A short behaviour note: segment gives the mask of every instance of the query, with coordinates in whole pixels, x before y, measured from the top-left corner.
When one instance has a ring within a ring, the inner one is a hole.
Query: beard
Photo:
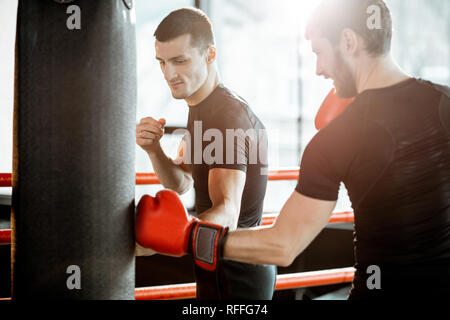
[[[335,69],[334,73],[335,77],[334,82],[336,93],[337,96],[341,98],[351,98],[356,96],[358,92],[357,93],[356,83],[355,79],[348,65],[344,60],[340,51],[336,49],[335,56]]]

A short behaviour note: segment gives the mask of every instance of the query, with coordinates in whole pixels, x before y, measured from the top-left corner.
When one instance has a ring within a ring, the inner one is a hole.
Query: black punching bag
[[[78,0],[74,1],[40,0],[19,0],[17,27],[16,58],[16,88],[14,118],[14,148],[12,214],[12,298],[19,299],[134,299],[134,197],[135,175],[134,171],[136,94],[136,44],[132,2],[124,0]]]

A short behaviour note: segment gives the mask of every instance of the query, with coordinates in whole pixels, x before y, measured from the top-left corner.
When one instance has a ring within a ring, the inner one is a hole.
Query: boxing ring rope
[[[287,274],[277,275],[275,290],[283,290],[344,283],[350,282],[353,280],[355,269],[353,267],[343,268]],[[136,300],[162,300],[185,299],[192,299],[196,297],[196,283],[186,283],[180,284],[135,288],[135,296]],[[293,169],[291,170],[272,170],[268,172],[268,181],[293,180],[297,180],[299,176],[299,169]],[[161,184],[155,173],[136,173],[136,185],[152,185]],[[329,223],[354,223],[354,217],[353,212],[343,212],[341,213],[334,213],[330,218]],[[8,173],[0,173],[0,187],[12,187],[12,175]],[[0,245],[11,243],[11,229],[0,230]],[[270,225],[274,223],[279,214],[265,214],[262,219],[262,225]]]
[[[353,223],[354,221],[354,217],[353,212],[343,212],[341,213],[333,213],[328,222],[329,224],[348,223]],[[272,225],[275,221],[278,215],[279,214],[275,213],[273,214],[264,214],[262,218],[262,225],[265,226]]]
[[[297,180],[299,176],[299,169],[279,170],[270,170],[268,173],[268,181],[293,180]],[[154,185],[161,184],[155,173],[136,173],[136,185]],[[0,173],[0,187],[12,187],[12,173]]]
[[[276,281],[275,290],[283,290],[317,286],[336,284],[351,282],[354,276],[355,270],[352,266],[348,268],[344,268],[314,271],[289,274],[278,275]],[[191,299],[196,297],[196,283],[187,283],[185,284],[169,285],[148,287],[140,288],[136,288],[135,293],[135,300],[164,300],[187,299]]]
[[[351,282],[354,277],[355,270],[352,266],[347,268],[343,268],[287,274],[277,275],[275,289],[276,291],[281,290],[294,289],[317,286],[338,284]],[[135,289],[135,300],[168,300],[191,299],[195,299],[196,295],[196,283],[184,283],[186,284],[164,285],[160,286],[144,287]],[[5,298],[0,300],[10,300],[10,298]]]
[[[12,185],[12,174],[6,173],[0,173],[0,187],[11,187]]]
[[[10,244],[11,242],[11,229],[2,229],[4,230],[0,230],[0,245]]]

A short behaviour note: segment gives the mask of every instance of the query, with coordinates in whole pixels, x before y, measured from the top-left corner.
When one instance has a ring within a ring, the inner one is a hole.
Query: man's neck
[[[371,58],[361,64],[361,68],[357,74],[357,79],[356,77],[358,94],[366,90],[388,87],[404,81],[411,77],[401,70],[399,66],[395,62],[391,55],[389,55],[375,59]]]
[[[196,106],[209,96],[219,84],[220,80],[217,72],[215,71],[208,75],[208,77],[204,84],[193,94],[187,98],[185,100],[189,107],[190,106]]]

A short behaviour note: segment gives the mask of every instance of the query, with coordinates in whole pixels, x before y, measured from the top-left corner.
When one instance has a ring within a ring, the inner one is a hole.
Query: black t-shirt
[[[208,189],[209,170],[216,168],[234,169],[243,171],[246,175],[246,180],[242,196],[238,227],[242,228],[260,225],[263,211],[263,204],[267,183],[267,138],[264,126],[252,111],[244,100],[220,84],[209,96],[198,105],[189,107],[189,113],[187,127],[189,134],[184,137],[188,154],[183,156],[190,160],[190,165],[194,182],[196,213],[200,214],[212,207]],[[275,266],[246,264],[227,260],[222,260],[216,272],[206,271],[196,266],[194,267],[197,284],[197,298],[202,300],[207,299],[252,299],[259,300],[272,298],[276,277],[276,271]]]
[[[187,127],[190,137],[190,142],[185,138],[190,146],[190,163],[196,196],[195,203],[196,213],[200,214],[212,206],[208,191],[208,183],[209,169],[220,168],[240,170],[246,173],[246,181],[243,192],[238,227],[252,227],[260,224],[261,220],[267,183],[267,138],[265,134],[265,127],[252,111],[244,100],[220,84],[209,96],[198,105],[189,107],[189,113]]]
[[[410,286],[429,288],[434,287],[449,293],[450,287],[450,93],[449,88],[413,78],[390,87],[363,91],[343,113],[316,134],[307,147],[302,158],[299,181],[296,190],[303,195],[324,200],[337,200],[340,182],[345,182],[355,215],[355,231],[354,238],[356,274],[352,293],[368,293],[366,282],[368,265],[379,265],[385,289],[393,291]]]

